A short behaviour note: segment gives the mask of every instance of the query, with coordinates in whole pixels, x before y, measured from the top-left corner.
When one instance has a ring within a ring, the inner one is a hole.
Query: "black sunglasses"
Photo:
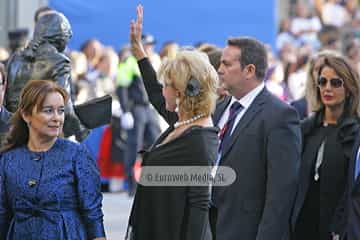
[[[330,82],[331,87],[335,88],[339,88],[343,86],[344,82],[342,79],[338,78],[332,78],[328,80],[327,78],[323,77],[319,77],[318,80],[318,87],[321,87],[322,88],[326,86],[328,81]]]

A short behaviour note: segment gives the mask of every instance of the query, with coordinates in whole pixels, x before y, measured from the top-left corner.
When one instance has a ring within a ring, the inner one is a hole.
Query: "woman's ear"
[[[22,110],[20,110],[20,114],[24,121],[25,121],[28,125],[30,121],[28,114],[26,113]]]

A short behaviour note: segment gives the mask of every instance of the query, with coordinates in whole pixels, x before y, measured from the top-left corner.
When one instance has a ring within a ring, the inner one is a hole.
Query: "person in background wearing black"
[[[292,220],[294,229],[292,240],[308,239],[325,240],[331,239],[331,232],[330,225],[336,209],[345,190],[349,164],[353,147],[359,127],[359,78],[356,72],[345,58],[332,54],[324,54],[313,61],[317,62],[321,58],[316,78],[307,78],[306,92],[309,105],[314,114],[302,123],[303,146],[300,173],[300,180]]]

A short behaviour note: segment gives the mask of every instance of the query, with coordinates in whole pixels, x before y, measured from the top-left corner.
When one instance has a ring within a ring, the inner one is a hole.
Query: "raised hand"
[[[138,5],[136,9],[137,16],[137,20],[131,20],[130,27],[130,37],[131,49],[132,53],[137,60],[143,59],[143,58],[147,57],[141,41],[143,22],[143,9],[142,5]]]

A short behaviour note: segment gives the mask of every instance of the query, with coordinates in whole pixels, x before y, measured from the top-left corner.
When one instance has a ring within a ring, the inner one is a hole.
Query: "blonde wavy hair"
[[[344,113],[348,116],[359,116],[360,112],[359,100],[360,82],[359,76],[357,72],[348,60],[344,57],[338,54],[336,54],[327,52],[319,55],[310,62],[309,72],[306,85],[306,97],[311,111],[316,112],[320,111],[324,109],[324,105],[321,100],[320,93],[317,84],[317,79],[314,79],[312,74],[316,62],[321,60],[319,68],[317,72],[317,77],[319,76],[322,70],[326,66],[332,68],[336,73],[344,82],[344,87],[346,92],[346,96],[344,109]]]
[[[179,111],[183,113],[187,119],[200,114],[204,114],[207,116],[211,115],[215,109],[217,96],[216,91],[218,84],[218,75],[215,69],[210,63],[206,54],[195,50],[184,50],[179,52],[174,59],[165,61],[160,68],[158,74],[158,78],[165,84],[173,87],[180,92],[179,103]],[[190,79],[196,79],[200,84],[200,91],[198,95],[192,97],[185,94],[186,87]]]

